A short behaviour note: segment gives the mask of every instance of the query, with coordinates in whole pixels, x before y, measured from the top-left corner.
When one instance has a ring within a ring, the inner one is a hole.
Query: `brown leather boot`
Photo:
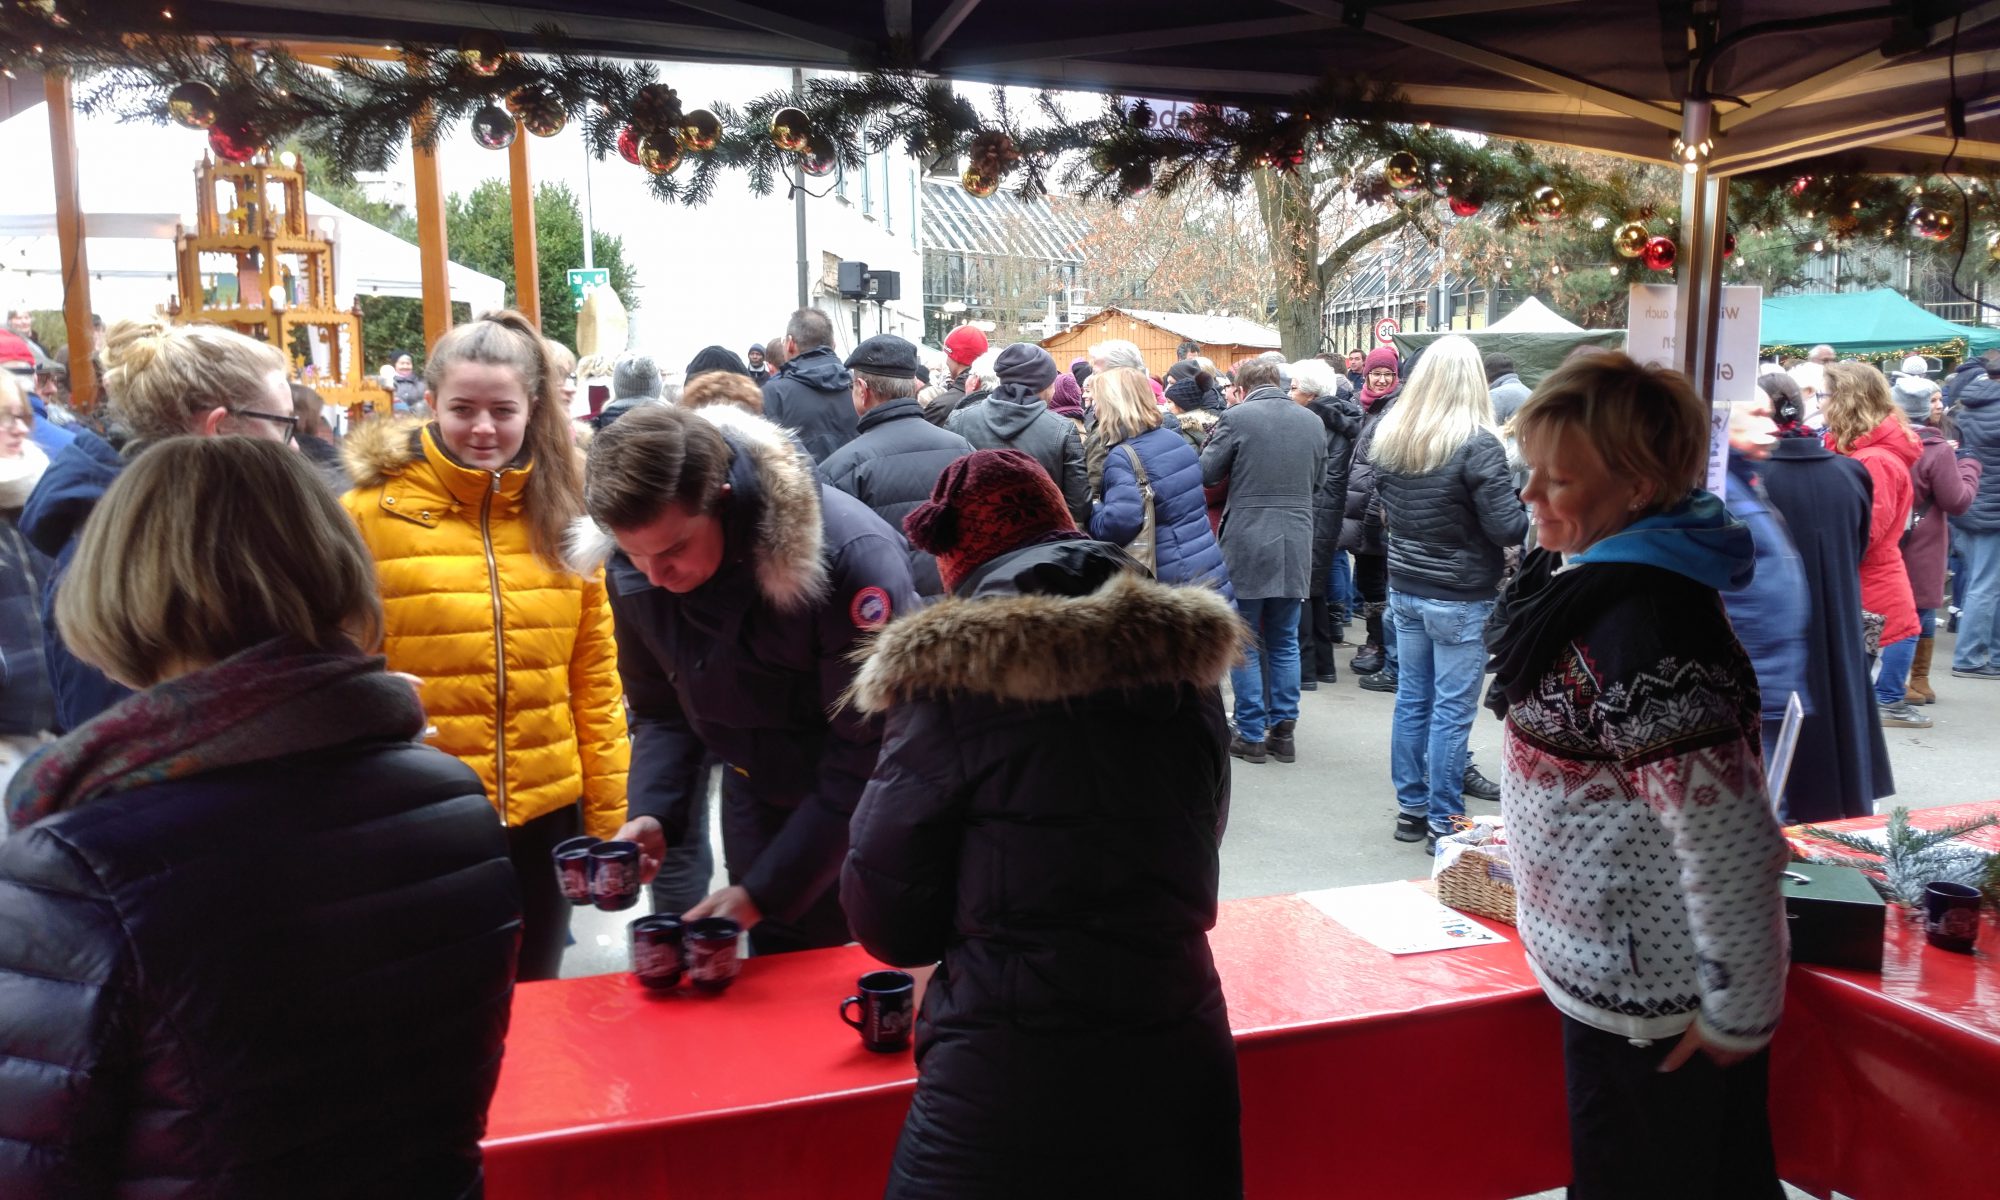
[[[1937,696],[1928,682],[1934,648],[1934,637],[1920,637],[1915,647],[1914,656],[1906,691],[1905,702],[1914,705],[1927,705],[1935,702]]]

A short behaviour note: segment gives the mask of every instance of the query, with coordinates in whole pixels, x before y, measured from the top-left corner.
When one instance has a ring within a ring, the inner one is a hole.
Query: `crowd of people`
[[[1921,724],[1948,560],[1957,561],[1958,676],[2000,679],[2000,355],[1933,386],[1919,358],[1890,378],[1860,362],[1771,371],[1733,417],[1727,499],[1703,491],[1710,412],[1684,379],[1607,351],[1582,352],[1530,388],[1510,360],[1448,335],[1408,364],[1392,350],[1215,364],[1189,344],[1157,374],[1136,344],[1108,339],[1064,368],[1041,347],[952,330],[935,380],[910,341],[877,334],[841,357],[826,313],[804,308],[748,355],[705,347],[673,384],[650,355],[576,361],[515,313],[490,314],[384,366],[385,412],[347,427],[267,344],[211,327],[119,322],[104,335],[106,423],[70,425],[0,372],[0,647],[8,835],[0,859],[0,1056],[0,1186],[7,1195],[188,1194],[472,1194],[514,983],[558,975],[570,924],[550,850],[578,833],[637,842],[656,911],[737,920],[758,955],[858,942],[891,965],[935,965],[917,1032],[918,1086],[891,1171],[891,1197],[1241,1194],[1235,1055],[1209,944],[1234,770],[1297,762],[1302,692],[1336,684],[1351,626],[1357,686],[1392,694],[1393,839],[1435,847],[1476,799],[1499,800],[1515,855],[1522,943],[1564,1022],[1576,1196],[1779,1195],[1762,1104],[1786,961],[1778,822],[1868,813],[1891,785],[1882,724]],[[1793,696],[1805,714],[1790,787],[1773,803],[1764,772]],[[1498,783],[1472,767],[1467,745],[1482,706],[1505,725]],[[714,889],[710,822],[719,823],[726,883]],[[1659,939],[1641,971],[1634,930]]]

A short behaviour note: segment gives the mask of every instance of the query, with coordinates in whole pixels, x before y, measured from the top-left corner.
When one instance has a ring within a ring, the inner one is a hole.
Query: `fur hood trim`
[[[807,608],[825,596],[829,587],[819,482],[803,452],[785,429],[765,419],[725,404],[694,410],[724,432],[736,453],[747,456],[762,493],[762,509],[758,516],[751,553],[760,592],[772,606],[787,613]],[[586,576],[604,565],[617,549],[611,534],[586,515],[574,522],[568,535],[566,557],[572,569]]]
[[[1164,585],[1138,574],[1125,574],[1086,596],[1025,595],[969,600],[950,598],[890,624],[860,656],[862,663],[848,697],[862,712],[875,713],[918,698],[964,691],[1016,703],[1051,703],[1113,690],[1182,684],[1214,687],[1241,657],[1251,635],[1232,604],[1207,587]]]
[[[378,487],[400,474],[422,453],[416,434],[426,422],[410,418],[376,419],[363,422],[342,440],[342,455],[354,487],[361,490]]]

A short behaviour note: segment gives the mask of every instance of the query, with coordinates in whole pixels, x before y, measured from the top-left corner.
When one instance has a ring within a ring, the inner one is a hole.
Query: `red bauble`
[[[642,165],[640,146],[640,138],[634,127],[627,125],[619,133],[617,139],[617,150],[623,159],[633,165]]]
[[[1737,239],[1733,230],[1726,230],[1724,244],[1724,253],[1726,257],[1734,257],[1737,253]]]
[[[1655,271],[1663,271],[1672,269],[1675,263],[1677,250],[1674,241],[1664,236],[1655,236],[1648,240],[1642,258],[1648,268]]]
[[[1483,206],[1483,199],[1475,196],[1454,196],[1449,199],[1449,207],[1454,216],[1464,218],[1476,215]]]
[[[264,140],[246,123],[240,121],[220,120],[208,130],[208,142],[211,149],[218,157],[233,163],[247,163],[264,149]]]

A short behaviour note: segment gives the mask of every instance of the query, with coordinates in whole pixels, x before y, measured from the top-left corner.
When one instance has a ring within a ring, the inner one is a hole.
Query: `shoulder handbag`
[[[1151,571],[1157,574],[1156,519],[1155,495],[1140,457],[1129,443],[1120,443],[1119,447],[1130,461],[1143,505],[1144,515],[1140,532],[1123,548]]]

